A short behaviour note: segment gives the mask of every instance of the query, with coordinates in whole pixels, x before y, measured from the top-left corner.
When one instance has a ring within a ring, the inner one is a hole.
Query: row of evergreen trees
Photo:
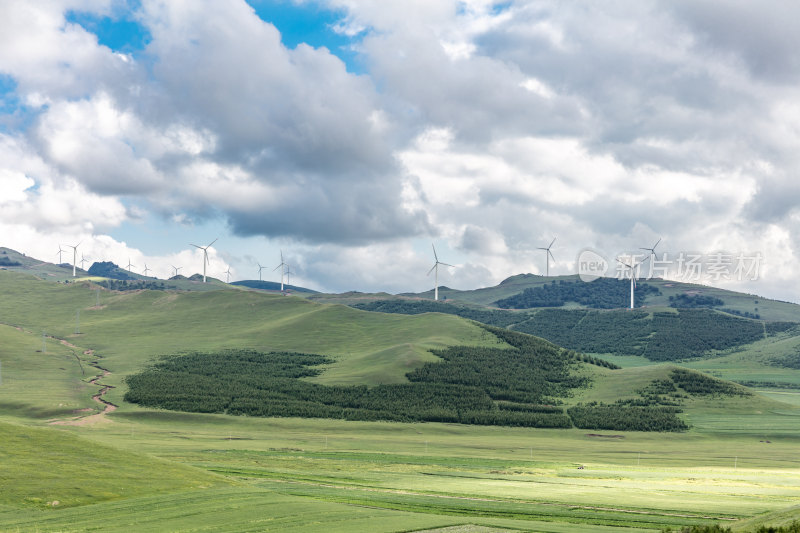
[[[499,300],[494,303],[497,307],[509,309],[526,309],[542,307],[561,307],[570,301],[586,307],[602,309],[625,308],[630,304],[630,281],[613,278],[600,278],[592,282],[570,282],[563,280],[553,280],[550,284],[524,289],[521,293]],[[643,306],[646,297],[650,294],[661,294],[655,286],[644,283],[639,283],[634,295],[634,302],[636,307]]]

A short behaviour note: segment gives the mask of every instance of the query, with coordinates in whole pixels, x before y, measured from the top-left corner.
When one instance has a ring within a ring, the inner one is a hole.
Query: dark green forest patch
[[[433,312],[452,314],[492,326],[505,327],[526,320],[530,316],[525,313],[475,308],[432,300],[420,300],[390,299],[351,304],[351,307],[365,311],[412,315]]]
[[[623,308],[628,306],[630,302],[630,281],[611,278],[600,278],[592,282],[567,282],[563,280],[556,281],[539,287],[528,288],[516,295],[499,300],[494,304],[501,308],[512,309],[527,309],[541,307],[560,307],[568,303],[573,302],[587,307],[602,309]],[[635,292],[634,301],[636,307],[642,307],[648,294],[660,294],[659,288],[645,283],[639,283]]]
[[[763,339],[766,334],[778,334],[798,326],[794,322],[767,323],[740,318],[708,309],[699,308],[651,313],[636,309],[599,311],[587,309],[564,309],[550,308],[531,311],[513,311],[493,309],[480,309],[449,303],[395,299],[381,300],[353,305],[357,309],[390,313],[411,314],[434,312],[453,314],[492,326],[507,328],[543,338],[563,347],[581,352],[642,356],[654,361],[676,361],[700,357],[714,350],[724,350]]]
[[[126,378],[129,389],[125,396],[126,401],[148,407],[194,412],[271,417],[335,418],[353,420],[420,421],[551,428],[568,428],[574,425],[583,428],[652,431],[681,431],[686,425],[678,418],[680,399],[687,394],[730,394],[741,390],[737,387],[693,371],[674,371],[671,378],[638,392],[638,398],[610,405],[599,404],[577,405],[565,413],[562,402],[578,389],[589,385],[589,378],[577,369],[586,364],[613,366],[601,360],[560,347],[538,338],[516,332],[487,326],[487,330],[512,347],[508,349],[458,346],[433,351],[442,361],[427,364],[407,374],[410,383],[373,386],[327,386],[309,382],[302,379],[318,375],[333,359],[322,355],[285,352],[260,352],[249,350],[233,350],[210,353],[192,353],[163,357],[144,371]]]
[[[573,311],[554,309],[546,309],[537,313],[528,320],[514,326],[515,330],[542,337],[567,348],[584,352],[642,356],[654,361],[675,361],[699,357],[713,350],[724,350],[763,339],[765,334],[763,323],[739,318],[705,309],[681,309],[674,312],[657,312],[650,314],[643,311]]]
[[[323,365],[334,362],[330,358],[320,355],[279,352],[263,353],[254,351],[236,350],[214,353],[193,353],[163,358],[142,372],[127,378],[128,390],[124,400],[145,406],[184,411],[237,414],[253,416],[290,416],[360,420],[426,421],[535,427],[572,427],[569,418],[557,404],[575,388],[585,386],[588,378],[576,376],[572,369],[588,361],[608,365],[601,361],[563,349],[543,340],[509,331],[491,329],[510,345],[512,349],[455,347],[435,351],[442,361],[428,364],[408,374],[409,384],[367,386],[324,386],[300,379],[320,374]]]
[[[699,294],[687,294],[683,293],[669,297],[670,307],[683,309],[698,308],[710,308],[722,306],[726,303],[721,299],[712,296]]]

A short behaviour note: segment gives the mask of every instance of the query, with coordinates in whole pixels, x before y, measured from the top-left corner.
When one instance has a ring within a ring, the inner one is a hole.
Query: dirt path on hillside
[[[102,411],[86,416],[80,416],[66,420],[58,420],[50,423],[54,425],[64,425],[81,426],[93,424],[100,422],[110,422],[106,415],[117,409],[116,405],[102,398],[114,386],[102,384],[100,380],[111,374],[110,370],[101,367],[97,361],[93,361],[88,364],[101,372],[87,383],[101,387],[97,394],[93,395],[92,399],[103,406]],[[78,347],[62,339],[60,343],[71,348],[79,349]],[[83,351],[83,355],[93,356],[95,352],[92,349]],[[78,412],[85,411],[80,409]]]
[[[55,420],[50,422],[50,424],[57,425],[72,425],[79,426],[101,422],[106,422],[111,421],[104,416],[117,409],[116,405],[104,399],[103,396],[114,387],[110,385],[105,385],[99,381],[112,373],[109,370],[100,366],[96,360],[89,363],[90,366],[101,372],[87,383],[101,387],[97,394],[93,395],[92,399],[103,406],[103,409],[99,412],[84,416],[80,416],[65,420]],[[59,343],[74,350],[80,350],[79,347],[64,339],[58,339],[50,335],[46,335],[47,338],[58,340]],[[33,333],[20,326],[2,323],[2,325],[8,326],[25,333]],[[94,350],[88,349],[83,351],[83,355],[90,356],[95,356]],[[94,411],[94,409],[88,408],[75,410],[75,413]]]

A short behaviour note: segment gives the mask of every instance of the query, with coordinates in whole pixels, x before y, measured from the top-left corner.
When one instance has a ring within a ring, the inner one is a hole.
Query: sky
[[[800,57],[800,4],[782,1],[716,0],[539,1],[443,0],[4,0],[0,5],[0,245],[55,263],[60,248],[79,243],[78,258],[134,265],[166,278],[177,265],[185,275],[202,271],[202,247],[218,238],[209,251],[209,276],[254,279],[280,280],[280,253],[292,269],[291,283],[325,291],[422,291],[433,287],[433,243],[440,260],[455,266],[440,268],[439,283],[459,290],[490,286],[519,273],[545,274],[545,248],[553,240],[550,275],[575,274],[589,249],[614,273],[616,256],[643,261],[641,276],[656,264],[672,279],[695,281],[800,303],[800,285],[795,280],[800,251]],[[691,257],[699,268],[685,269]]]

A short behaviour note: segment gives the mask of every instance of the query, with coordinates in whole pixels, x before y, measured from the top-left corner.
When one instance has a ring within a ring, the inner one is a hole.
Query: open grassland
[[[72,419],[79,408],[98,408],[91,398],[100,388],[87,382],[100,372],[92,362],[113,372],[102,379],[118,386],[123,376],[139,370],[156,356],[187,350],[213,351],[222,348],[307,351],[332,356],[336,361],[318,379],[332,383],[373,383],[396,378],[434,358],[426,349],[454,344],[498,346],[496,338],[457,317],[427,314],[414,317],[369,313],[292,298],[239,290],[187,293],[141,292],[120,294],[101,291],[98,307],[94,290],[80,284],[53,284],[0,270],[0,321],[23,328],[0,327],[0,530],[5,531],[415,531],[451,527],[457,532],[516,531],[658,531],[664,527],[717,523],[740,530],[768,523],[788,523],[800,516],[800,410],[794,395],[787,402],[776,396],[688,398],[681,416],[693,426],[687,433],[668,433],[510,428],[431,423],[350,422],[330,419],[263,418],[157,411],[127,404],[85,426],[50,426],[51,418]],[[591,400],[612,402],[670,374],[670,365],[632,366],[621,370],[584,366],[594,385],[564,400],[568,404]],[[48,338],[47,353],[39,353],[42,329],[73,344],[74,348]],[[121,404],[123,387],[105,395]]]
[[[701,371],[725,380],[746,383],[760,390],[796,388],[796,392],[800,391],[800,338],[794,330],[783,334],[772,335],[752,343],[713,353],[706,357],[685,360],[676,362],[681,366]],[[623,356],[610,354],[594,353],[592,355],[627,369],[638,367],[652,367],[654,363],[641,356]],[[786,367],[794,361],[798,367]]]
[[[254,528],[276,519],[274,531],[283,525],[314,531],[321,512],[334,512],[345,524],[360,517],[362,508],[381,510],[398,514],[373,514],[362,530],[367,531],[382,519],[390,521],[382,531],[405,531],[445,525],[472,524],[526,531],[595,531],[601,525],[654,531],[666,526],[709,523],[734,525],[766,513],[778,513],[800,504],[800,460],[797,456],[798,430],[789,435],[762,434],[746,429],[726,435],[694,431],[684,434],[658,434],[634,432],[588,432],[577,430],[538,430],[438,424],[365,423],[328,420],[234,418],[224,416],[141,411],[111,415],[113,423],[69,429],[88,439],[122,451],[131,450],[225,476],[237,485],[219,498],[209,491],[176,495],[189,506],[182,515],[185,524],[204,523],[204,513],[236,506],[236,501],[251,502],[244,515]],[[155,500],[145,498],[95,507],[95,514],[106,509],[118,524],[131,524],[136,512]],[[21,514],[10,510],[0,514],[0,524],[33,524],[33,515],[22,520]],[[291,519],[268,501],[278,499],[296,509]],[[172,496],[163,500],[163,519],[177,512]],[[88,518],[89,511],[73,511],[59,515],[68,520]]]
[[[715,376],[734,381],[749,381],[771,383],[789,383],[800,387],[800,338],[794,331],[787,334],[772,336],[760,341],[740,347],[728,353],[722,353],[715,357],[701,359],[694,361],[685,361],[684,366],[701,370]],[[793,363],[794,367],[786,366]]]
[[[211,487],[231,485],[229,481],[198,469],[90,441],[71,434],[63,430],[35,428],[0,422],[0,459],[4,467],[0,470],[0,504],[28,512],[35,509],[75,507],[98,502],[191,489],[206,489]]]

